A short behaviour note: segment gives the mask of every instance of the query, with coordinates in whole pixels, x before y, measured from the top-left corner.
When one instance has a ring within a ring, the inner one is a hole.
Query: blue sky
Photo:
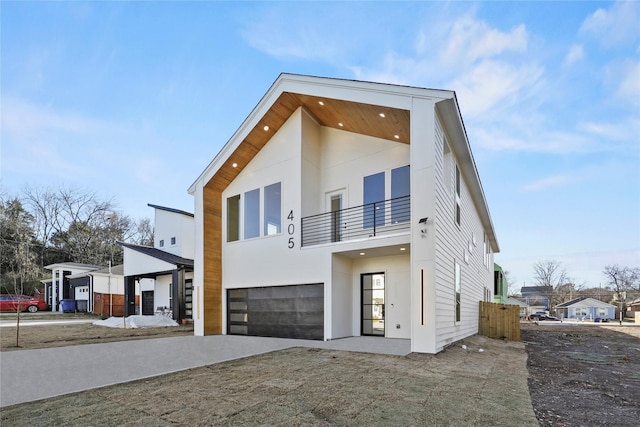
[[[25,185],[49,187],[77,186],[117,200],[119,209],[134,217],[152,217],[147,202],[193,211],[193,200],[186,190],[244,120],[281,72],[393,83],[456,91],[458,100],[501,247],[496,259],[519,284],[532,285],[532,265],[538,260],[559,260],[578,284],[596,286],[604,281],[601,271],[609,263],[640,268],[640,2],[50,2],[1,2],[1,180],[4,193],[17,194]]]

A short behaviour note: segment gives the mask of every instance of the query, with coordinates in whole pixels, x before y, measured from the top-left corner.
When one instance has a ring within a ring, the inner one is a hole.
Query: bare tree
[[[563,302],[560,296],[557,292],[561,286],[567,284],[569,281],[566,271],[559,261],[551,260],[537,261],[533,266],[534,270],[534,278],[537,284],[548,299],[550,308],[562,302]]]
[[[53,262],[68,261],[99,265],[116,264],[122,263],[122,248],[115,243],[118,241],[132,242],[142,244],[153,244],[153,230],[149,219],[143,219],[138,222],[116,210],[113,199],[102,200],[94,193],[74,187],[52,190],[48,189],[44,190],[27,187],[24,191],[26,203],[33,216],[33,222],[37,238],[41,242],[40,251],[40,266]]]
[[[620,308],[623,313],[626,312],[627,301],[632,298],[632,293],[635,294],[640,290],[640,268],[633,268],[616,265],[608,265],[604,268],[603,273],[606,278],[608,287],[609,285],[614,293],[614,298],[621,304]]]
[[[518,288],[517,287],[515,279],[512,276],[510,271],[504,269],[503,273],[504,279],[507,285],[508,292],[508,296],[511,297],[518,295],[520,293]]]

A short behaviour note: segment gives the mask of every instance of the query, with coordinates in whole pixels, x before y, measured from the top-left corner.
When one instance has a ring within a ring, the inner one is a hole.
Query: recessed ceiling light
[[[343,127],[344,126],[342,122],[340,122],[339,121],[338,126]]]
[[[365,252],[360,252],[360,255],[363,256],[365,255]]]
[[[322,106],[324,106],[324,102],[322,101],[318,101],[318,104]]]
[[[265,130],[263,131],[268,131],[269,130],[269,126],[267,125],[265,125],[263,129]]]
[[[233,168],[237,168],[238,164],[234,162],[232,165]]]
[[[401,247],[400,250],[400,251],[404,251],[407,249],[405,247]]]
[[[379,113],[379,116],[382,118],[386,117],[385,116],[385,114],[383,113]]]
[[[399,139],[400,137],[400,136],[396,134],[395,136],[394,134],[394,138],[396,139]]]

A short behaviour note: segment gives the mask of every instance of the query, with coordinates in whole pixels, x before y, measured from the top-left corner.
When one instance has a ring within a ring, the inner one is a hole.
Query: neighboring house
[[[61,300],[71,300],[75,299],[75,292],[71,285],[69,277],[76,274],[85,273],[103,268],[102,266],[93,265],[70,262],[65,262],[61,263],[57,263],[45,266],[44,268],[52,271],[52,276],[51,281],[42,281],[45,285],[45,300],[53,312],[62,311]]]
[[[364,335],[410,339],[413,352],[437,353],[450,344],[478,332],[479,301],[493,300],[493,253],[500,250],[454,92],[367,82],[282,74],[224,147],[188,190],[195,197],[195,225],[194,292],[197,296],[194,322],[196,335],[233,334],[303,338],[325,340]]]
[[[77,311],[94,313],[103,316],[124,316],[124,286],[123,265],[118,265],[80,273],[69,276],[71,288],[74,294],[72,299],[75,299]],[[135,295],[136,300],[139,301],[139,288],[136,288]]]
[[[525,303],[516,298],[510,297],[508,297],[506,303],[506,304],[513,305],[518,305],[520,310],[520,318],[524,318],[528,315],[527,314],[528,305]]]
[[[521,297],[517,298],[528,306],[527,315],[537,312],[550,311],[550,295],[552,295],[553,289],[551,286],[535,286],[531,287],[521,287]]]
[[[556,308],[556,312],[558,316],[571,319],[585,319],[592,320],[597,318],[606,319],[615,319],[615,306],[593,298],[588,298],[582,297],[557,305]]]
[[[494,302],[501,304],[509,304],[508,299],[508,286],[502,267],[499,265],[494,263]]]
[[[155,210],[154,247],[118,242],[124,251],[124,279],[125,285],[126,315],[139,314],[146,315],[163,314],[171,316],[175,320],[192,319],[194,231],[193,214],[175,209],[149,204]],[[140,290],[140,304],[135,300],[133,292],[137,285]]]

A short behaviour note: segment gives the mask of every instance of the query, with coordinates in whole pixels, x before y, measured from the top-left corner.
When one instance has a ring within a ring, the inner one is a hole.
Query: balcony
[[[310,246],[359,239],[365,239],[378,236],[396,234],[410,228],[410,195],[383,201],[315,215],[302,218],[301,229],[301,247]]]

